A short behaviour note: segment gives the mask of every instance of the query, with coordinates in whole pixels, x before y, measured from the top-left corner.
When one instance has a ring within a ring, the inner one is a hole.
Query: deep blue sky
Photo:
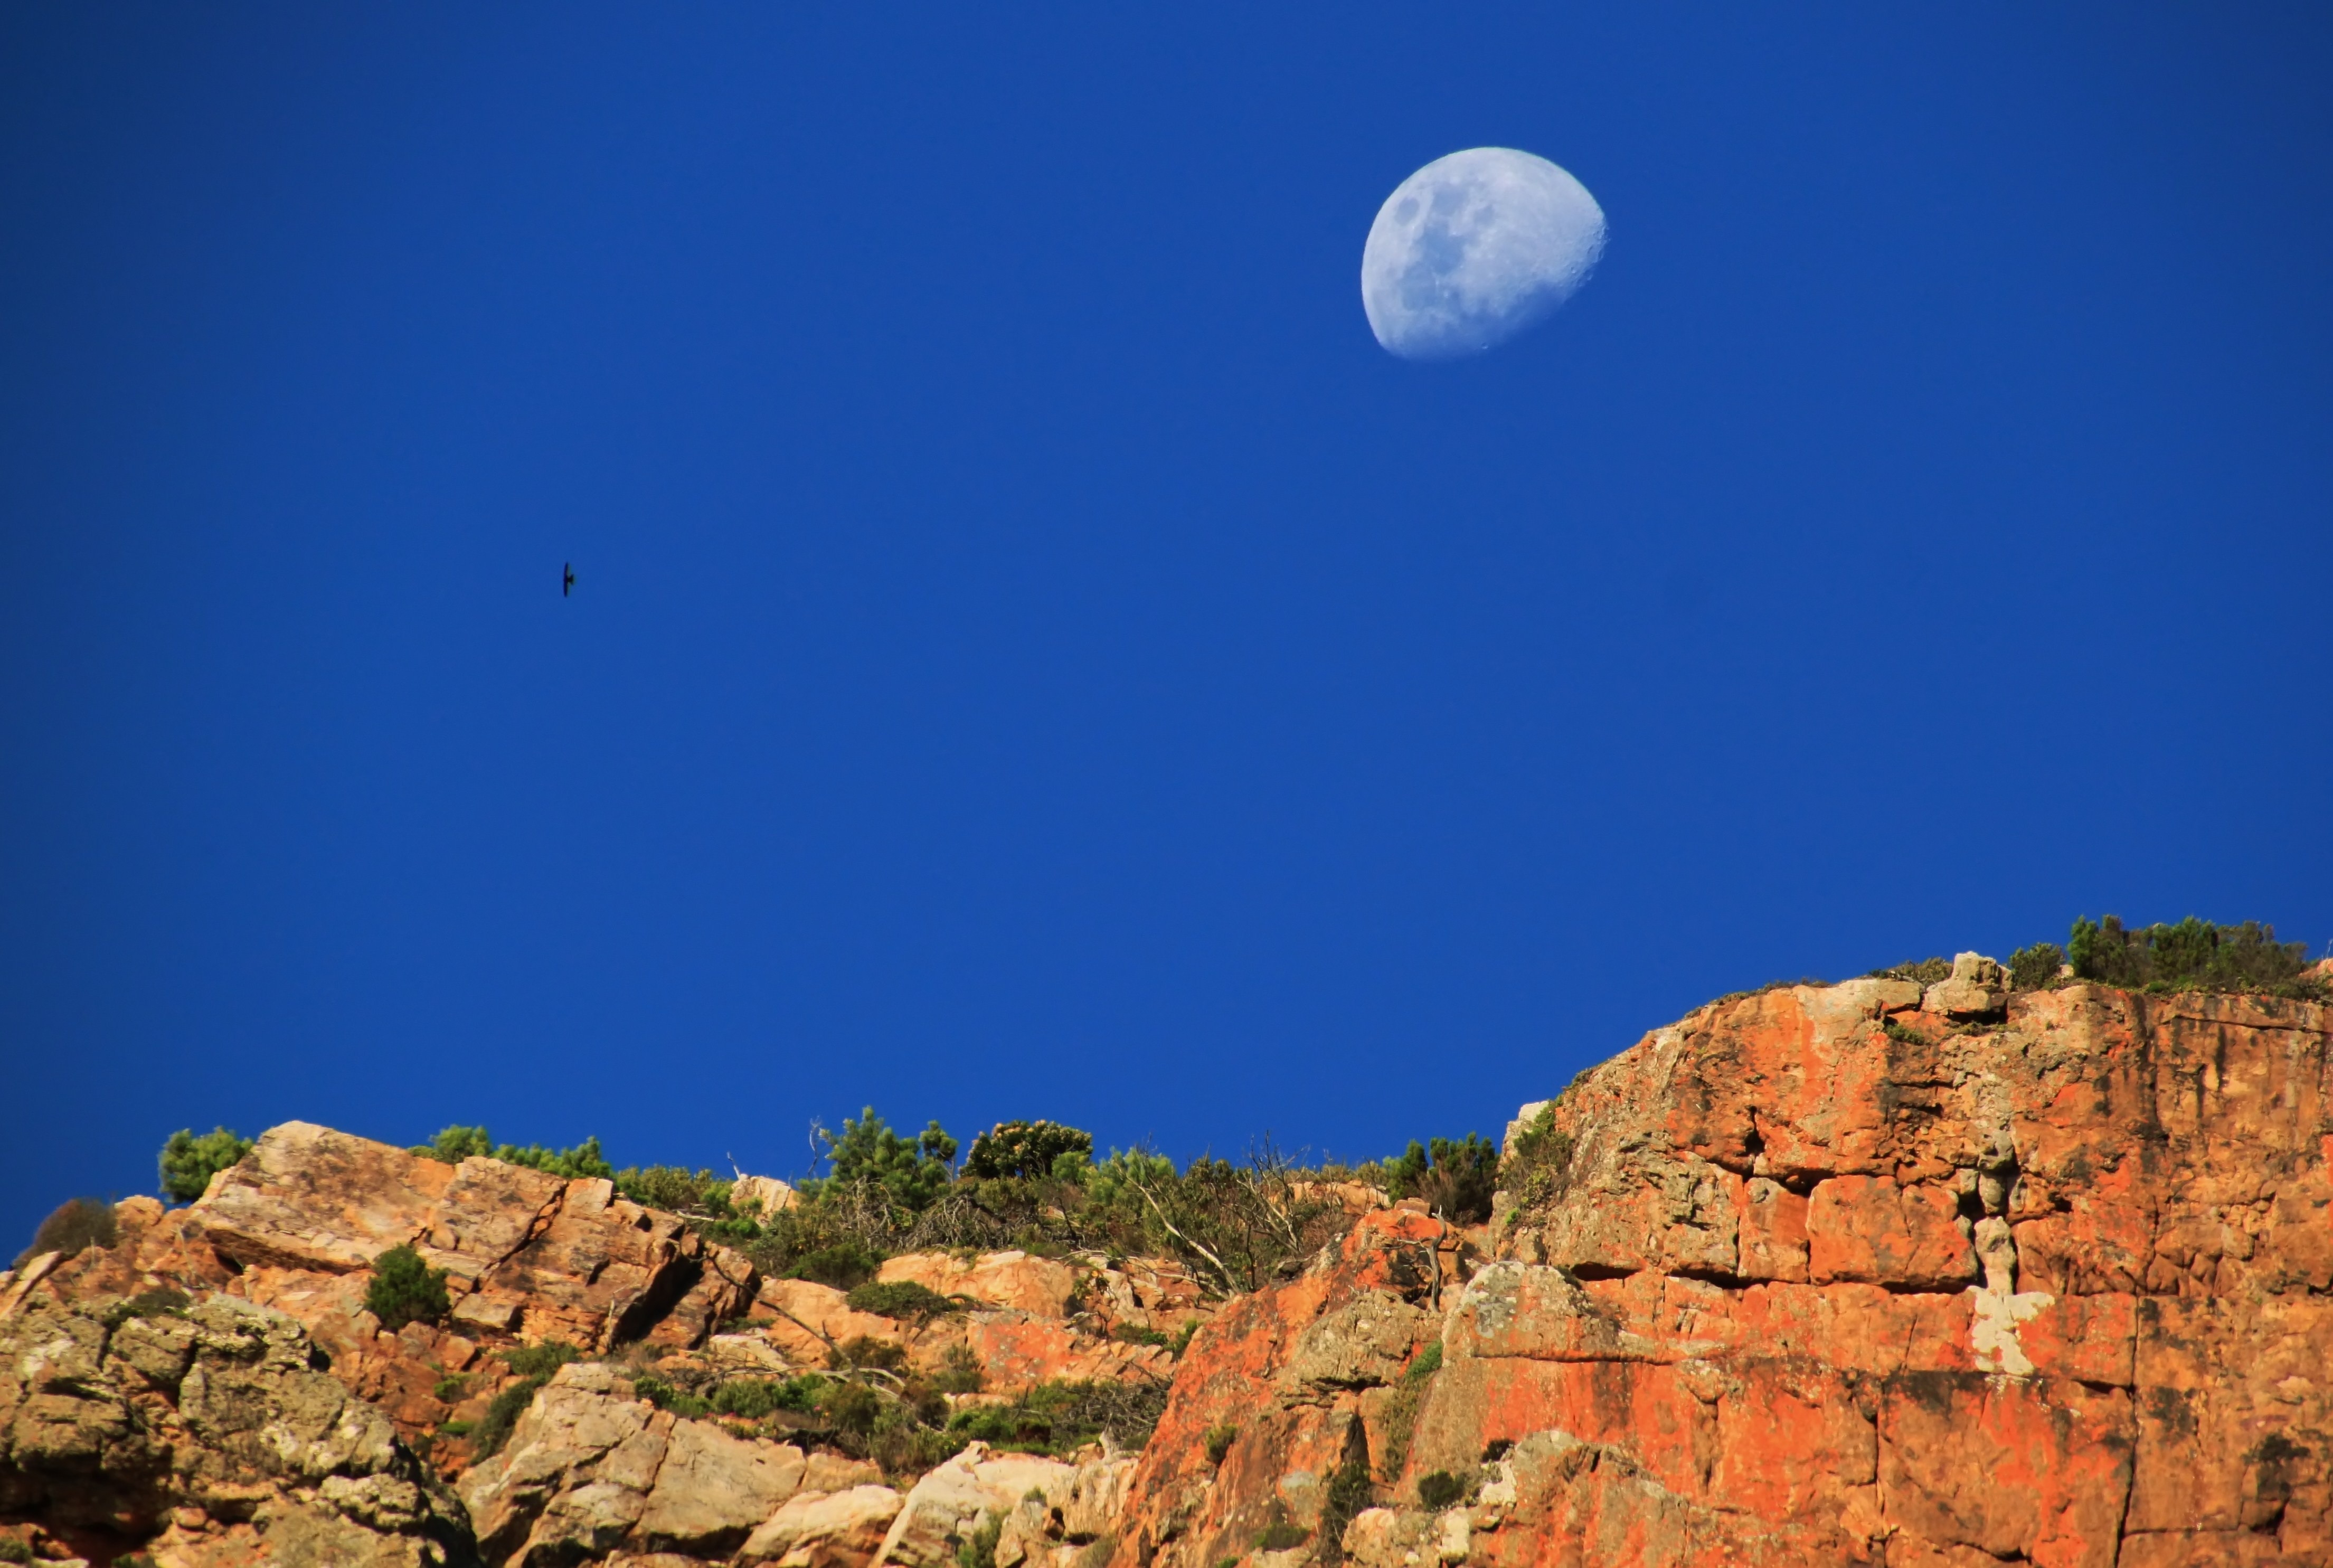
[[[2267,919],[2320,951],[2333,933],[2328,590],[2333,590],[2333,23],[2322,6],[1546,8],[340,7],[17,5],[0,13],[0,1230],[13,1237],[68,1193],[151,1190],[153,1149],[171,1129],[306,1118],[403,1141],[459,1119],[522,1140],[602,1137],[615,1158],[799,1170],[807,1123],[873,1101],[897,1122],[1047,1114],[1184,1156],[1261,1133],[1339,1156],[1481,1128],[1711,995],[1770,980],[2060,936],[2076,913]],[[1426,160],[1480,143],[1523,147],[1572,169],[1609,216],[1602,269],[1551,324],[1470,363],[1410,365],[1374,345],[1357,297],[1361,242],[1385,194]]]

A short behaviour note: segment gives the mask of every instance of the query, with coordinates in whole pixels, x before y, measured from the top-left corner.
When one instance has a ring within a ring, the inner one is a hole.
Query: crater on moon
[[[1567,170],[1541,158],[1511,149],[1478,148],[1449,154],[1418,169],[1397,187],[1378,213],[1365,245],[1361,274],[1363,304],[1374,333],[1384,348],[1401,357],[1423,360],[1461,358],[1502,342],[1551,313],[1582,284],[1604,249],[1605,216],[1591,195]]]

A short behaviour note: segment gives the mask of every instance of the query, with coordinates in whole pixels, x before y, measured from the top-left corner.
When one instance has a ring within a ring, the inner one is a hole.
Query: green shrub
[[[97,1198],[75,1198],[69,1199],[42,1220],[29,1246],[17,1255],[13,1266],[21,1267],[43,1253],[53,1251],[72,1256],[92,1246],[110,1249],[120,1238],[115,1214],[110,1205]]]
[[[473,1461],[482,1460],[500,1451],[505,1446],[518,1419],[527,1410],[536,1392],[549,1380],[547,1375],[529,1376],[495,1394],[484,1416],[468,1430]],[[449,1423],[440,1429],[449,1431],[458,1423]]]
[[[1042,1120],[1004,1121],[974,1138],[965,1160],[965,1174],[974,1178],[1038,1178],[1056,1174],[1066,1158],[1072,1169],[1090,1163],[1094,1142],[1090,1132]]]
[[[490,1134],[485,1127],[466,1127],[456,1124],[442,1129],[430,1144],[414,1146],[408,1152],[447,1164],[458,1164],[462,1159],[472,1157],[494,1157],[494,1147]]]
[[[1438,1372],[1443,1363],[1444,1349],[1441,1342],[1435,1339],[1418,1352],[1404,1373],[1404,1381],[1414,1385],[1420,1384]]]
[[[687,1418],[702,1417],[713,1412],[712,1402],[677,1388],[667,1380],[654,1374],[638,1373],[630,1380],[637,1397],[673,1414]]]
[[[1311,1538],[1311,1532],[1290,1522],[1282,1520],[1270,1525],[1254,1537],[1254,1547],[1260,1551],[1275,1552],[1290,1550],[1301,1545]]]
[[[863,1437],[873,1432],[878,1419],[884,1413],[884,1401],[873,1389],[862,1382],[845,1380],[830,1383],[819,1397],[818,1410],[837,1430]]]
[[[1497,1145],[1472,1132],[1463,1141],[1435,1137],[1428,1146],[1413,1140],[1405,1155],[1387,1165],[1388,1194],[1396,1198],[1418,1198],[1426,1199],[1434,1212],[1457,1224],[1476,1223],[1489,1218],[1497,1181],[1500,1158]]]
[[[859,1119],[845,1119],[840,1135],[820,1133],[831,1176],[812,1188],[832,1185],[874,1188],[899,1207],[912,1214],[928,1208],[954,1181],[952,1165],[959,1145],[935,1120],[913,1140],[894,1132],[869,1105]]]
[[[365,1305],[390,1333],[414,1322],[436,1322],[451,1309],[445,1284],[446,1270],[430,1269],[411,1245],[401,1245],[381,1253],[373,1265],[373,1277],[366,1292]]]
[[[1518,1217],[1523,1210],[1536,1208],[1560,1197],[1567,1187],[1575,1144],[1574,1135],[1555,1126],[1556,1106],[1552,1101],[1543,1107],[1517,1137],[1514,1156],[1500,1167],[1499,1180],[1514,1193]]]
[[[838,1371],[869,1369],[895,1372],[904,1370],[907,1362],[907,1352],[897,1342],[859,1334],[831,1347],[829,1353],[829,1365]]]
[[[962,1309],[959,1303],[918,1283],[904,1281],[866,1283],[850,1290],[846,1297],[847,1304],[856,1311],[896,1320],[924,1323]]]
[[[2011,989],[2021,992],[2047,989],[2056,985],[2066,961],[2063,950],[2055,943],[2040,943],[2018,949],[2012,955],[2010,966]]]
[[[164,1195],[172,1201],[188,1204],[203,1197],[214,1174],[239,1163],[254,1146],[254,1142],[220,1125],[213,1132],[197,1137],[187,1129],[171,1134],[158,1157],[159,1180]]]
[[[13,1537],[0,1538],[0,1563],[29,1563],[35,1561],[32,1548],[20,1539]]]
[[[2117,917],[2109,915],[2098,922],[2077,919],[2067,949],[2077,978],[2128,989],[2187,990],[2315,994],[2322,987],[2301,978],[2308,965],[2305,944],[2277,942],[2273,927],[2250,921],[2238,925],[2216,925],[2190,917],[2176,925],[2159,924],[2134,930],[2125,928]]]
[[[1233,1443],[1236,1438],[1238,1429],[1234,1424],[1225,1423],[1209,1427],[1203,1435],[1203,1448],[1211,1465],[1220,1467],[1224,1462]]]
[[[575,1346],[561,1342],[547,1342],[537,1345],[511,1348],[500,1352],[500,1357],[513,1372],[523,1378],[540,1378],[547,1380],[561,1368],[581,1359],[582,1352]]]
[[[1467,1490],[1464,1481],[1446,1471],[1437,1470],[1421,1477],[1417,1484],[1417,1494],[1421,1505],[1429,1510],[1438,1511],[1448,1508],[1463,1499]]]
[[[1003,1520],[1002,1512],[993,1508],[984,1512],[975,1528],[959,1545],[957,1554],[958,1568],[996,1568],[996,1549],[1001,1536]]]
[[[411,1153],[452,1165],[472,1156],[487,1157],[565,1178],[615,1178],[617,1171],[606,1159],[596,1136],[567,1150],[537,1146],[494,1145],[486,1128],[456,1125],[443,1129],[429,1144],[412,1147]]]
[[[619,1194],[643,1206],[688,1217],[731,1222],[737,1217],[729,1201],[734,1182],[719,1178],[710,1169],[691,1170],[677,1166],[653,1166],[626,1169],[615,1173],[613,1179]]]
[[[1140,1345],[1166,1347],[1171,1343],[1169,1336],[1158,1330],[1132,1324],[1118,1324],[1111,1330],[1111,1338],[1120,1342]]]
[[[1068,1453],[1107,1432],[1122,1450],[1141,1448],[1155,1429],[1165,1405],[1166,1384],[1064,1381],[1039,1384],[1005,1404],[978,1406],[957,1411],[948,1421],[948,1432],[968,1440],[983,1440],[996,1449],[1060,1455]]]
[[[450,1375],[439,1378],[433,1389],[433,1397],[442,1403],[457,1404],[467,1395],[467,1378],[456,1375]]]
[[[846,1242],[812,1251],[798,1258],[785,1272],[784,1277],[809,1281],[848,1291],[856,1288],[868,1280],[884,1261],[882,1254],[856,1242]]]
[[[984,1369],[978,1358],[965,1343],[949,1345],[944,1353],[940,1371],[929,1380],[931,1387],[941,1393],[970,1393],[981,1391],[985,1383]]]
[[[724,1383],[715,1390],[709,1401],[712,1413],[750,1420],[760,1420],[779,1411],[808,1412],[813,1410],[829,1380],[815,1373],[781,1380],[740,1380]]]
[[[1200,1326],[1200,1320],[1195,1317],[1185,1320],[1168,1346],[1171,1354],[1178,1360],[1185,1354]]]

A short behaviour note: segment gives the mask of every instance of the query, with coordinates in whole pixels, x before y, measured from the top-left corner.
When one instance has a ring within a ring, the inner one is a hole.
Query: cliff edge
[[[1889,978],[1775,989],[1705,1006],[1582,1076],[1512,1126],[1497,1217],[1474,1238],[1420,1217],[1368,1222],[1305,1279],[1239,1302],[1198,1337],[1131,1486],[1114,1568],[1210,1568],[1234,1558],[1272,1568],[1335,1554],[1377,1568],[1426,1563],[2043,1565],[2131,1567],[2331,1561],[2333,1129],[2325,1113],[2328,1008],[2315,1002],[2212,994],[2155,996],[2083,985],[2011,996],[1989,963],[1963,961],[1954,981],[1927,987]]]

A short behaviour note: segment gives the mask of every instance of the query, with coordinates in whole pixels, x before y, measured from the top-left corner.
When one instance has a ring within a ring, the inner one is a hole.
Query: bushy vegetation
[[[2279,942],[2272,926],[2251,921],[2235,925],[2213,924],[2191,916],[2176,924],[2129,928],[2110,914],[2101,919],[2076,919],[2065,946],[2045,941],[2015,949],[2008,965],[2011,987],[2017,992],[2045,990],[2080,981],[2161,993],[2189,991],[2253,993],[2316,999],[2328,995],[2323,982],[2307,974],[2309,965],[2305,944]],[[1926,986],[1951,977],[1950,961],[1935,957],[1871,972],[1875,976],[1906,979]]]
[[[2012,990],[2021,992],[2050,988],[2058,983],[2066,962],[2064,952],[2057,944],[2044,942],[2017,949],[2012,955],[2009,968]]]
[[[879,1315],[923,1322],[955,1306],[921,1286],[873,1282],[885,1258],[907,1251],[1021,1248],[1042,1255],[1164,1255],[1176,1259],[1211,1293],[1238,1294],[1290,1275],[1350,1225],[1340,1205],[1322,1190],[1324,1181],[1356,1179],[1424,1198],[1446,1217],[1467,1223],[1487,1217],[1500,1168],[1497,1146],[1477,1135],[1415,1145],[1406,1157],[1372,1165],[1302,1168],[1265,1140],[1238,1162],[1205,1155],[1183,1166],[1147,1149],[1117,1150],[1096,1161],[1090,1132],[1047,1121],[1004,1121],[978,1136],[958,1169],[958,1141],[935,1121],[909,1138],[869,1107],[836,1132],[812,1128],[825,1170],[798,1182],[799,1203],[768,1215],[733,1203],[734,1182],[682,1165],[612,1168],[596,1138],[567,1150],[494,1144],[485,1127],[451,1125],[414,1152],[448,1162],[483,1154],[563,1176],[600,1176],[633,1200],[681,1216],[698,1233],[743,1250],[765,1277],[809,1280],[857,1294],[853,1303]],[[1166,1342],[1179,1355],[1188,1333]]]
[[[1139,1449],[1153,1433],[1166,1405],[1166,1385],[1156,1382],[1129,1383],[1067,1381],[1040,1384],[1006,1403],[974,1406],[955,1413],[948,1421],[948,1435],[965,1441],[981,1440],[998,1449],[1062,1456],[1107,1434],[1120,1449]]]
[[[43,1219],[30,1245],[16,1256],[12,1266],[22,1267],[43,1253],[53,1251],[71,1256],[91,1246],[111,1248],[120,1237],[113,1207],[99,1198],[74,1198],[66,1201]]]
[[[829,1185],[855,1189],[871,1189],[897,1208],[917,1214],[930,1207],[953,1185],[958,1143],[935,1120],[914,1140],[893,1131],[869,1105],[858,1119],[846,1118],[840,1134],[815,1131],[832,1174],[822,1183],[804,1184],[808,1190]]]
[[[977,1179],[1027,1178],[1062,1174],[1074,1179],[1078,1168],[1090,1164],[1094,1146],[1090,1133],[1052,1121],[1007,1121],[975,1137],[965,1159],[965,1175]]]
[[[915,1140],[892,1132],[871,1109],[828,1140],[831,1174],[800,1183],[801,1204],[754,1222],[752,1235],[734,1240],[767,1276],[809,1279],[849,1291],[865,1286],[886,1256],[907,1251],[1018,1247],[1042,1255],[1168,1255],[1184,1262],[1203,1284],[1217,1292],[1244,1292],[1291,1270],[1345,1228],[1341,1208],[1297,1187],[1310,1176],[1266,1144],[1240,1164],[1205,1157],[1184,1168],[1147,1150],[1118,1151],[1097,1165],[1083,1156],[1090,1136],[1067,1129],[1021,1140],[1022,1163],[1031,1169],[1050,1154],[1043,1174],[987,1177],[950,1171],[946,1162],[956,1142],[935,1123]],[[936,1309],[917,1297],[917,1313]]]
[[[1541,1206],[1560,1197],[1568,1185],[1574,1146],[1573,1135],[1555,1125],[1555,1101],[1543,1106],[1517,1137],[1514,1156],[1502,1167],[1502,1183],[1514,1193],[1518,1214]]]
[[[239,1163],[254,1146],[254,1142],[220,1125],[211,1133],[197,1136],[186,1129],[171,1134],[159,1153],[158,1160],[159,1185],[166,1198],[177,1203],[190,1203],[202,1198],[214,1174]]]
[[[469,1437],[473,1459],[478,1461],[499,1452],[508,1440],[516,1421],[531,1403],[535,1393],[547,1383],[559,1368],[580,1358],[581,1352],[573,1345],[556,1342],[504,1351],[500,1358],[520,1380],[497,1393],[478,1422],[466,1429],[450,1422],[445,1429],[451,1435]]]
[[[2188,990],[2260,992],[2277,994],[2317,993],[2323,987],[2301,979],[2309,964],[2304,943],[2279,943],[2272,927],[2248,920],[2240,925],[2216,925],[2190,916],[2175,925],[2160,924],[2127,930],[2118,918],[2110,914],[2098,922],[2077,919],[2067,948],[2076,978],[2127,988],[2167,992]]]
[[[896,1320],[920,1323],[963,1309],[965,1304],[916,1282],[869,1282],[849,1291],[845,1302],[853,1310]]]
[[[958,1568],[996,1568],[996,1550],[1002,1536],[1003,1515],[1000,1511],[990,1510],[968,1536],[960,1543],[957,1554]]]
[[[1405,1154],[1387,1168],[1389,1195],[1397,1198],[1416,1197],[1426,1200],[1434,1213],[1457,1224],[1475,1224],[1489,1219],[1499,1172],[1500,1156],[1498,1145],[1470,1132],[1463,1141],[1435,1137],[1427,1146],[1413,1140]]]
[[[413,1147],[409,1152],[448,1164],[457,1164],[464,1159],[477,1156],[488,1157],[568,1179],[585,1178],[614,1178],[618,1173],[605,1159],[599,1140],[595,1136],[571,1149],[556,1150],[539,1145],[494,1144],[485,1127],[455,1125],[444,1128],[430,1143]]]
[[[446,1270],[431,1268],[409,1244],[387,1249],[375,1261],[364,1303],[388,1332],[393,1332],[414,1322],[435,1323],[451,1309],[446,1284]]]

